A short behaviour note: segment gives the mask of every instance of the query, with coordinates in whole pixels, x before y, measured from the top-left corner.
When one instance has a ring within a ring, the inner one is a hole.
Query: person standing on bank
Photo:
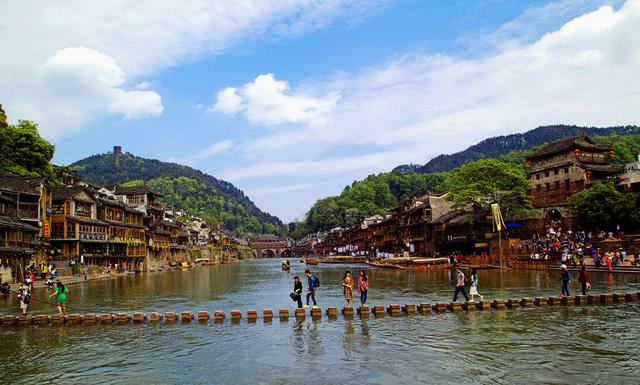
[[[481,301],[483,301],[483,296],[479,294],[478,289],[477,291],[478,285],[478,274],[476,268],[473,268],[472,271],[470,281],[471,279],[471,286],[470,291],[469,293],[471,297],[471,301],[475,301],[475,295],[479,296]]]
[[[582,265],[579,275],[579,282],[581,283],[582,295],[586,295],[587,290],[591,290],[591,286],[588,272],[586,270],[586,266]]]
[[[55,292],[50,295],[50,297],[57,295],[56,302],[58,310],[61,315],[66,315],[66,306],[68,289],[64,285],[61,281],[56,281],[56,287]]]
[[[360,294],[360,299],[361,305],[365,305],[367,300],[367,294],[369,285],[368,278],[368,277],[363,269],[359,274],[359,278],[357,286],[357,289]]]
[[[302,283],[297,275],[294,279],[293,299],[297,302],[298,308],[303,308],[302,300],[301,298],[302,292],[303,286],[302,288]]]
[[[346,305],[347,307],[351,307],[351,303],[353,298],[353,295],[354,281],[349,271],[346,271],[344,277],[342,281],[343,291],[343,293],[346,301]]]
[[[570,295],[568,287],[568,283],[570,282],[570,275],[567,269],[567,265],[562,264],[561,267],[561,275],[560,279],[562,283],[562,296],[568,296]]]
[[[313,301],[313,306],[315,307],[317,306],[316,297],[315,299],[316,290],[318,286],[318,278],[311,274],[310,270],[306,269],[308,270],[305,270],[305,275],[307,276],[308,280],[308,289],[306,299],[306,305],[303,307],[307,308],[309,307],[309,303],[310,297]]]
[[[458,268],[455,270],[456,274],[456,278],[457,280],[455,289],[454,294],[453,301],[456,302],[459,293],[462,292],[467,302],[468,301],[469,301],[466,291],[465,276],[463,272]]]

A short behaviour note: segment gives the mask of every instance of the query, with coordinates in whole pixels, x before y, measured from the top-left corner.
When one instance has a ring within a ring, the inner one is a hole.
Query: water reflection
[[[294,262],[291,274],[281,271],[278,261],[257,261],[233,266],[217,266],[128,277],[71,286],[70,304],[97,312],[191,310],[242,310],[272,308],[277,315],[272,323],[248,323],[245,318],[237,325],[231,326],[229,319],[220,324],[164,325],[113,325],[12,328],[0,328],[0,355],[12,358],[0,361],[0,382],[23,383],[218,383],[233,384],[256,383],[388,383],[401,384],[424,383],[636,383],[639,366],[638,303],[451,313],[441,314],[347,320],[343,318],[299,321],[279,322],[277,309],[288,308],[293,315],[294,305],[288,296],[294,275],[302,276],[305,266]],[[453,278],[449,271],[420,271],[367,269],[370,280],[370,306],[378,304],[450,301],[453,294]],[[480,291],[487,299],[556,295],[559,291],[558,273],[539,271],[483,271],[479,272]],[[318,300],[323,307],[343,304],[340,280],[345,270],[358,270],[359,266],[319,266],[313,268],[320,278]],[[639,290],[639,277],[602,274],[591,274],[594,292]],[[14,298],[0,299],[0,313],[17,312]],[[50,308],[35,304],[33,312],[52,313]],[[571,289],[576,292],[580,288],[575,282]]]

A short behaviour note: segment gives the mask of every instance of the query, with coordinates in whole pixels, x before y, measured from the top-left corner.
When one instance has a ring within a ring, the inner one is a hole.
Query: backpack
[[[465,286],[469,286],[469,280],[466,274],[463,273],[464,279],[464,284]]]
[[[314,275],[315,281],[314,279],[315,283],[315,287],[313,288],[316,288],[320,286],[320,282],[318,277]]]

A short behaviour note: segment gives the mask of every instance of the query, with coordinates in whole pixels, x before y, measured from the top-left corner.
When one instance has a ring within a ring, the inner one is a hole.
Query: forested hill
[[[603,128],[593,127],[584,127],[565,125],[555,125],[553,126],[542,126],[521,134],[514,134],[489,138],[460,152],[453,154],[442,154],[432,159],[424,165],[402,165],[397,167],[392,171],[413,171],[419,173],[425,173],[451,171],[466,163],[487,158],[495,158],[516,150],[527,150],[553,140],[585,133],[590,136],[605,136],[615,134],[619,135],[640,134],[640,126],[620,126]]]
[[[281,234],[284,230],[282,222],[276,217],[262,211],[239,189],[232,184],[186,166],[138,157],[128,153],[120,154],[106,153],[88,157],[71,164],[81,178],[97,184],[108,185],[145,183],[162,195],[162,199],[170,206],[187,211],[210,221],[218,221],[224,228],[240,233],[272,233]]]

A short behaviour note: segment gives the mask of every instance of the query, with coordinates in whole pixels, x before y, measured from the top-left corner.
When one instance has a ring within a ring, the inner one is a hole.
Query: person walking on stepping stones
[[[586,266],[583,264],[580,271],[579,276],[579,282],[581,283],[582,295],[586,295],[587,290],[591,289],[590,281],[588,272],[586,270]]]
[[[351,308],[351,304],[353,297],[354,281],[349,271],[347,271],[344,276],[342,283],[343,288],[343,292],[346,302],[346,306]]]
[[[315,295],[317,287],[319,286],[317,277],[311,274],[310,270],[306,269],[308,270],[305,270],[305,275],[307,276],[308,280],[308,288],[306,298],[306,303],[304,307],[307,308],[309,307],[309,303],[310,297],[313,301],[313,306],[316,307],[317,305]]]
[[[466,289],[466,278],[463,272],[458,268],[455,270],[456,274],[456,278],[457,280],[455,289],[454,294],[453,301],[456,302],[459,293],[462,292],[467,302],[468,300],[469,302],[468,294],[467,296]]]
[[[367,294],[369,285],[368,278],[364,270],[363,269],[360,273],[359,280],[358,279],[357,289],[360,294],[360,299],[361,305],[365,305],[367,300]]]
[[[470,291],[469,293],[471,297],[471,301],[475,301],[475,296],[479,296],[481,301],[483,301],[483,296],[479,294],[478,289],[477,291],[478,285],[478,275],[477,271],[474,267],[472,270],[471,277],[471,286]]]
[[[292,299],[297,302],[298,308],[303,308],[302,299],[301,300],[302,290],[302,283],[300,280],[298,276],[297,275],[294,279],[294,289],[292,295]]]
[[[54,293],[49,296],[52,297],[57,294],[56,300],[56,304],[60,315],[66,315],[66,306],[68,289],[64,285],[61,281],[56,281],[56,288]]]
[[[568,283],[570,282],[570,274],[567,269],[567,265],[563,264],[561,266],[561,275],[560,279],[562,283],[562,296],[568,296],[570,295],[568,287]]]

